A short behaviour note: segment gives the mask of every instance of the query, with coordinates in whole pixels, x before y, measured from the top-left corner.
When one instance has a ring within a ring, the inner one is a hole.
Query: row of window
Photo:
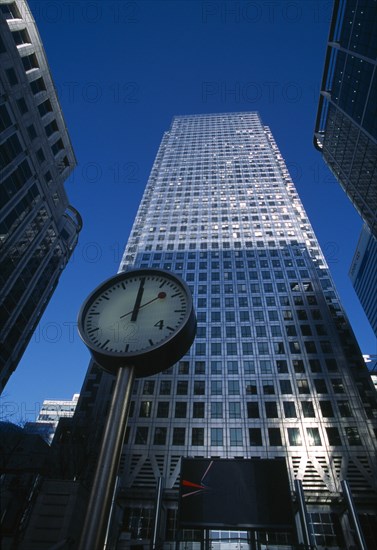
[[[315,418],[316,416],[314,405],[312,401],[299,401],[299,404],[293,401],[282,401],[280,404],[283,408],[283,414],[284,418],[295,418],[299,417],[308,418]],[[226,416],[231,419],[239,419],[243,418],[242,411],[242,403],[239,401],[229,401],[226,406],[227,410],[225,414],[225,407],[222,401],[213,401],[209,403],[211,419],[222,419]],[[275,401],[265,401],[264,405],[256,401],[247,401],[245,403],[247,414],[247,418],[254,419],[261,418],[261,407],[263,407],[266,418],[280,418],[280,409],[279,402]],[[168,401],[158,401],[156,411],[156,418],[170,418],[171,409],[174,409],[174,418],[187,418],[189,413],[189,403],[185,401],[177,401],[174,405]],[[319,400],[319,406],[323,418],[335,418],[334,408],[335,403],[327,400]],[[342,418],[348,418],[353,416],[349,400],[337,400],[336,405],[338,409],[337,413]],[[141,401],[139,411],[139,418],[149,418],[153,417],[154,401]],[[205,418],[205,403],[202,401],[194,401],[192,404],[192,418]],[[129,416],[133,417],[135,413],[135,401],[131,401]],[[297,411],[300,405],[301,411]]]
[[[229,428],[228,434],[224,428],[210,428],[209,433],[210,440],[209,444],[212,446],[223,446],[228,444],[232,447],[244,447],[244,445],[257,446],[262,446],[265,444],[272,446],[283,446],[281,429],[274,427],[267,429],[268,441],[263,442],[262,428],[248,428],[249,441],[245,443],[242,428]],[[300,428],[286,428],[287,442],[289,446],[301,446],[305,444],[312,446],[321,446],[322,442],[319,429],[315,427],[306,428],[304,440]],[[171,443],[173,446],[177,445],[181,446],[187,444],[186,437],[188,430],[184,427],[176,427],[172,429]],[[205,428],[193,427],[191,430],[189,445],[194,446],[205,446]],[[356,427],[344,427],[344,433],[348,445],[353,446],[361,446],[362,442],[358,431]],[[342,446],[343,442],[339,429],[335,427],[325,428],[329,446]],[[155,427],[153,433],[152,445],[167,445],[168,428],[164,427]],[[134,445],[148,445],[149,428],[144,426],[137,426],[135,432]],[[128,442],[129,434],[129,429],[126,436],[126,443]]]

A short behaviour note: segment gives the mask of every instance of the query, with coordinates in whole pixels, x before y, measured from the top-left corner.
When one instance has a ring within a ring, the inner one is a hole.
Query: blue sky
[[[69,398],[80,389],[88,365],[89,353],[78,337],[75,325],[80,305],[90,291],[104,279],[116,273],[162,134],[167,130],[174,115],[234,111],[259,111],[264,123],[270,127],[286,162],[328,262],[339,293],[363,353],[377,353],[375,338],[349,281],[348,272],[362,224],[351,204],[313,146],[312,138],[332,7],[330,0],[281,1],[117,0],[76,0],[72,2],[28,0],[42,38],[79,165],[66,185],[71,204],[79,210],[84,220],[84,228],[72,260],[61,277],[60,283],[22,360],[7,386],[2,398],[4,410],[13,421],[33,419],[44,398]]]

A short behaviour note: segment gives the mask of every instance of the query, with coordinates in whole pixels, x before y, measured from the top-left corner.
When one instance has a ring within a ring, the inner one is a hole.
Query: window
[[[315,414],[313,404],[311,401],[302,401],[301,404],[303,412],[303,416],[307,418],[311,418],[315,417]]]
[[[329,417],[334,417],[334,415],[332,405],[330,401],[319,401],[320,408],[321,410],[322,416],[326,418]]]
[[[281,433],[279,428],[270,428],[268,429],[269,441],[271,446],[281,446],[282,444]]]
[[[244,360],[244,370],[245,374],[255,374],[255,364],[253,360]]]
[[[357,428],[355,427],[346,427],[345,430],[346,435],[348,442],[350,446],[358,446],[362,445],[361,439]]]
[[[266,417],[269,418],[278,418],[278,414],[277,403],[274,401],[266,401],[265,404]]]
[[[221,428],[211,428],[211,445],[214,446],[222,446],[223,444],[223,429]]]
[[[338,428],[334,427],[327,427],[326,430],[329,445],[334,446],[341,446],[342,444]]]
[[[285,360],[277,360],[276,362],[277,372],[280,374],[286,373],[288,372],[287,361]]]
[[[308,382],[306,379],[301,379],[297,380],[297,385],[299,393],[300,394],[310,394]]]
[[[149,418],[151,417],[152,409],[152,401],[142,401],[140,407],[140,409],[139,416],[143,418]]]
[[[195,364],[195,374],[205,374],[205,362],[203,361],[196,361]]]
[[[273,380],[264,380],[262,381],[263,393],[266,395],[270,395],[275,394],[275,390]]]
[[[193,418],[204,418],[204,411],[205,409],[204,404],[205,406],[204,402],[194,402],[193,405]]]
[[[173,434],[172,445],[184,445],[185,443],[185,428],[178,427],[173,429]]]
[[[250,445],[253,446],[262,446],[262,438],[261,429],[259,428],[249,428],[249,437]]]
[[[160,418],[168,418],[169,416],[169,402],[165,401],[167,402],[158,402],[157,407],[157,417]]]
[[[238,365],[237,361],[228,361],[227,364],[228,374],[238,374]]]
[[[245,386],[246,394],[251,395],[256,395],[257,393],[257,385],[256,380],[246,380],[245,382]]]
[[[308,442],[310,446],[319,446],[322,444],[318,428],[307,428],[307,434]]]
[[[243,442],[242,429],[240,428],[230,428],[230,445],[233,446],[243,446]]]
[[[179,363],[178,370],[178,374],[183,375],[188,375],[189,373],[189,362],[187,361],[180,361]]]
[[[253,401],[251,402],[247,402],[247,412],[248,418],[259,418],[259,407],[258,402]]]
[[[163,427],[157,427],[155,428],[153,444],[156,445],[165,445],[166,443],[167,428]]]
[[[299,374],[305,372],[304,364],[302,360],[299,360],[295,359],[291,361],[293,362],[292,363],[295,373]]]
[[[334,379],[331,379],[331,383],[333,388],[334,393],[343,393],[345,392],[343,383],[342,379],[338,378]]]
[[[292,394],[292,390],[291,383],[289,380],[281,380],[279,381],[280,385],[280,389],[282,394]]]
[[[289,428],[287,429],[289,444],[292,446],[298,446],[302,445],[302,441],[300,433],[299,428]]]
[[[32,69],[37,68],[39,67],[36,55],[34,53],[27,56],[22,57],[22,61],[25,71],[28,71]]]
[[[171,391],[171,381],[164,381],[164,380],[160,382],[160,395],[170,395]]]
[[[343,417],[351,417],[353,416],[351,410],[349,403],[350,402],[343,400],[345,401],[339,401],[337,402],[339,411],[342,418]]]
[[[201,381],[195,380],[194,383],[194,395],[205,395],[205,381]]]
[[[192,428],[192,431],[191,444],[195,446],[203,446],[204,444],[204,428]]]
[[[18,81],[15,70],[12,68],[10,68],[5,71],[9,84],[12,86],[16,85],[18,82]]]
[[[258,351],[260,355],[265,355],[269,354],[269,349],[268,342],[257,342]]]
[[[223,403],[221,402],[211,402],[211,418],[223,418]]]
[[[239,381],[237,380],[228,380],[228,391],[229,395],[239,395],[240,391],[239,386]]]
[[[187,395],[188,391],[188,381],[178,381],[177,384],[177,395]]]
[[[211,383],[211,395],[222,395],[222,381],[220,380],[212,380]]]
[[[315,388],[318,394],[324,394],[328,393],[328,392],[325,380],[323,379],[317,379],[315,380],[314,381]]]
[[[148,427],[137,427],[136,429],[135,440],[135,444],[147,444],[148,434]]]
[[[30,81],[30,86],[31,90],[34,95],[38,94],[38,93],[46,90],[46,86],[44,81],[42,77],[41,77],[37,79],[31,82]]]
[[[155,381],[151,380],[146,380],[144,381],[143,390],[143,395],[153,395],[154,391],[155,383]]]
[[[180,402],[176,402],[175,407],[175,418],[186,418],[187,412],[187,404],[186,402],[182,402],[178,401]]]
[[[221,361],[211,361],[211,374],[214,375],[218,374],[222,374],[222,365]]]
[[[295,403],[292,401],[284,401],[283,404],[285,418],[296,418],[297,416],[295,407]]]

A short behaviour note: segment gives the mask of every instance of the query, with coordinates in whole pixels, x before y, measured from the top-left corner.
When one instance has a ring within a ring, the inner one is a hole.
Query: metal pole
[[[346,480],[342,480],[341,483],[342,490],[347,504],[347,508],[352,520],[353,525],[355,530],[357,540],[360,550],[368,550],[363,534],[352,495],[348,482]]]
[[[158,479],[156,492],[155,505],[155,514],[153,528],[153,533],[151,543],[151,550],[157,550],[160,522],[161,511],[162,501],[162,494],[163,488],[162,486],[163,478],[161,475]]]
[[[312,541],[308,523],[308,517],[303,489],[301,480],[295,479],[294,482],[296,493],[297,500],[299,508],[299,512],[301,527],[305,548],[310,548],[315,545]]]
[[[118,370],[115,386],[106,423],[101,447],[85,520],[80,542],[79,550],[103,550],[110,507],[127,424],[128,408],[134,376],[134,366],[128,366]]]

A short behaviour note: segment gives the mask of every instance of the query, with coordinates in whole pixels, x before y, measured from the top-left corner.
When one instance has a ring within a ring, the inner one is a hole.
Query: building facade
[[[374,0],[335,0],[327,48],[315,129],[314,145],[322,154],[324,159],[373,235],[377,238],[377,76],[376,70],[377,58],[377,27],[376,4]]]
[[[35,422],[27,422],[25,425],[25,430],[26,432],[40,435],[47,443],[51,444],[60,419],[63,418],[72,418],[74,414],[78,400],[80,394],[74,394],[71,400],[57,400],[49,399],[43,401],[40,411]]]
[[[302,481],[314,541],[318,548],[347,548],[354,544],[342,497],[341,480],[348,480],[370,547],[377,544],[372,539],[375,525],[377,401],[373,386],[309,220],[268,126],[264,126],[256,112],[175,117],[169,130],[164,134],[122,259],[120,271],[140,267],[164,268],[182,276],[192,290],[198,321],[197,336],[191,350],[180,362],[161,374],[135,381],[124,450],[120,467],[120,482],[117,500],[123,507],[118,548],[128,548],[131,544],[148,545],[152,535],[155,488],[159,478],[164,477],[163,508],[160,537],[164,548],[174,548],[178,539],[194,547],[217,543],[229,537],[248,544],[248,534],[236,531],[180,531],[178,523],[177,508],[181,457],[260,458],[286,458],[292,490],[295,478]],[[98,428],[105,415],[114,378],[92,365],[84,382],[75,417],[79,425]],[[269,542],[271,548],[292,544],[287,534],[257,533],[259,548]],[[93,430],[86,465],[98,447]]]
[[[0,0],[0,173],[1,182],[0,213],[0,316],[1,320],[0,337],[0,386],[1,392],[15,368],[58,282],[60,275],[77,244],[78,234],[82,226],[80,215],[69,203],[63,185],[74,169],[76,162],[39,34],[34,20],[25,0]]]
[[[377,241],[370,232],[367,226],[364,225],[358,242],[349,273],[352,284],[373,330],[377,339],[377,295],[376,291],[377,281]]]

